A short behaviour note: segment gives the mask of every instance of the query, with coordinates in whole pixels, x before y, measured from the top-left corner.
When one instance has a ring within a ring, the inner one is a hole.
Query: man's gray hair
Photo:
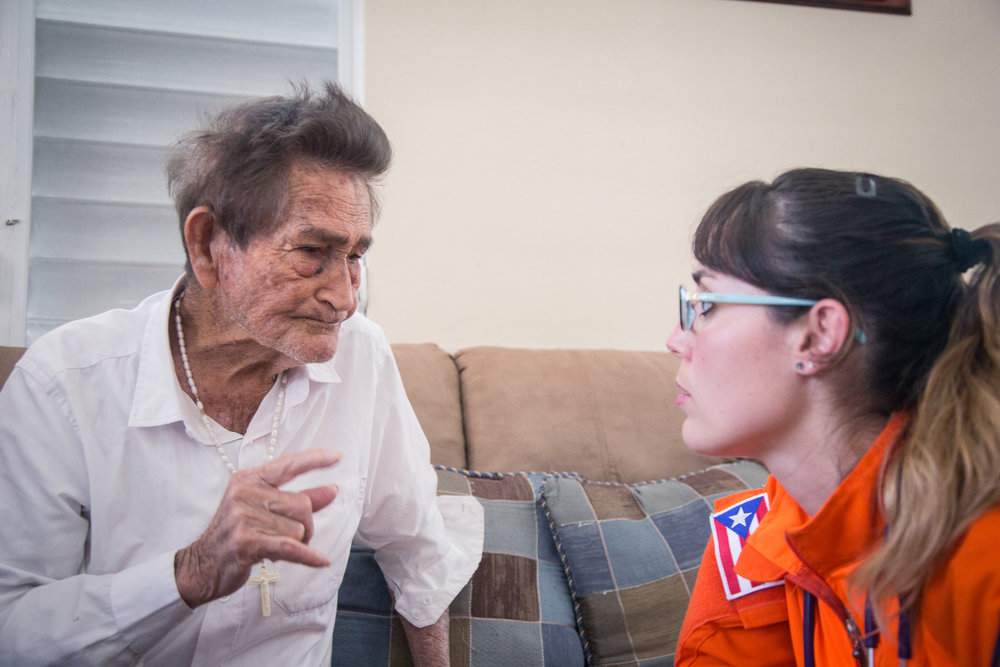
[[[376,220],[379,206],[374,187],[377,178],[387,170],[391,161],[391,147],[384,132],[377,122],[334,83],[325,82],[320,91],[312,91],[305,83],[293,85],[293,95],[257,98],[224,110],[208,121],[204,128],[188,133],[177,144],[167,164],[168,189],[174,203],[182,231],[187,217],[196,206],[207,206],[218,223],[240,248],[246,248],[254,238],[273,232],[283,219],[288,197],[290,173],[296,165],[341,170],[362,177],[371,198],[372,224]]]

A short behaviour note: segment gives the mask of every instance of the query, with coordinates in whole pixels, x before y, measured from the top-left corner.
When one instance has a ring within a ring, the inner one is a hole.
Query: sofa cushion
[[[393,344],[392,349],[409,399],[431,447],[431,463],[439,465],[460,468],[468,468],[460,399],[458,370],[451,356],[434,343],[420,344]]]
[[[546,475],[531,473],[497,474],[438,468],[438,495],[474,495],[484,507],[486,532],[483,557],[478,570],[450,606],[451,662],[456,667],[492,667],[496,665],[582,665],[583,650],[562,561],[557,553],[546,518],[537,497]],[[410,662],[401,622],[392,610],[388,589],[370,550],[354,547],[341,589],[333,643],[333,665],[406,665]]]
[[[677,360],[667,353],[611,350],[533,350],[491,347],[461,349],[454,357],[460,373],[462,400],[469,467],[484,470],[574,470],[589,479],[627,482],[675,476],[720,462],[687,450],[679,436],[683,413],[673,404],[678,392],[675,382]]]
[[[593,664],[672,664],[676,643],[704,549],[710,536],[710,516],[714,499],[734,492],[763,486],[767,475],[765,468],[752,461],[740,461],[716,466],[673,479],[625,485],[555,477],[545,480],[542,491],[543,504],[550,514],[553,532],[570,576],[571,590],[579,610],[578,618]]]

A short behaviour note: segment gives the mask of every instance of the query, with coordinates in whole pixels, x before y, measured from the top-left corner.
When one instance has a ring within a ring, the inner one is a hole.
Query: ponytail
[[[973,269],[960,295],[947,344],[932,366],[924,390],[918,398],[909,430],[890,455],[882,472],[880,501],[887,525],[887,536],[883,544],[864,561],[856,573],[853,584],[868,592],[883,621],[885,611],[894,607],[897,595],[902,602],[901,611],[919,612],[920,595],[931,576],[946,560],[950,550],[980,514],[1000,502],[1000,299],[1000,222],[982,227],[971,234],[958,229],[942,240],[948,243],[957,272]]]

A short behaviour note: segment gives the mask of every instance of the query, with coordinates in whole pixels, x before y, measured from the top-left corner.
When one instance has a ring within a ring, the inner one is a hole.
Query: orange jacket
[[[810,518],[772,476],[763,489],[771,506],[738,555],[734,571],[750,582],[784,582],[728,600],[724,585],[713,538],[708,544],[682,629],[675,659],[675,665],[805,665],[807,646],[811,645],[816,666],[868,664],[869,648],[865,647],[865,596],[848,590],[848,577],[870,549],[882,539],[885,524],[878,511],[874,493],[883,456],[907,424],[905,417],[895,416],[872,447],[815,516]],[[898,621],[878,636],[873,665],[986,666],[1000,657],[1000,507],[996,507],[980,516],[955,546],[944,565],[936,572],[924,590],[918,619],[910,628],[911,659],[903,663],[898,656]],[[761,491],[749,491],[716,501],[716,511],[731,508]],[[812,595],[816,600],[812,630],[806,628],[806,600]],[[852,639],[861,644],[856,652]]]

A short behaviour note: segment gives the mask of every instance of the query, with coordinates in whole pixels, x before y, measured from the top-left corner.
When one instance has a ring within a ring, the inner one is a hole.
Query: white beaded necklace
[[[231,474],[237,473],[237,469],[226,453],[205,410],[194,381],[186,349],[180,313],[180,305],[183,297],[183,293],[174,301],[175,313],[175,325],[180,353],[189,388],[214,446]],[[266,617],[271,614],[270,594],[269,585],[281,578],[277,572],[269,573],[263,560],[260,565],[260,575],[249,578],[247,585],[260,585],[262,615]],[[272,422],[272,426],[266,460],[270,463],[274,458],[278,429],[283,406],[287,383],[287,375],[283,372],[278,375],[280,388],[277,400],[277,405]]]
[[[182,362],[186,376],[187,382],[213,444],[230,472],[235,473],[237,469],[231,461],[222,446],[201,401],[190,367],[181,321],[180,306],[183,294],[174,301],[175,311],[175,322],[179,348]],[[273,460],[276,446],[278,429],[284,401],[287,382],[287,376],[282,372],[279,376],[280,389],[277,401],[277,406],[273,418],[267,457],[268,462]]]

